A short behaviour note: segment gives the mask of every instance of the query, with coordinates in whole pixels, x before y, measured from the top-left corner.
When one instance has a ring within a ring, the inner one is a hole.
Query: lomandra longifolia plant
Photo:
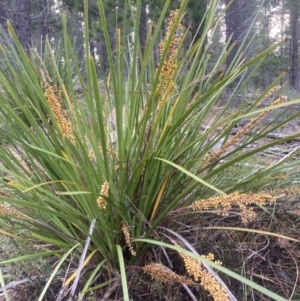
[[[82,69],[67,31],[67,19],[63,14],[64,35],[61,49],[54,51],[48,40],[43,58],[34,49],[28,54],[23,50],[10,24],[8,28],[13,43],[1,48],[3,59],[0,72],[0,130],[5,142],[0,149],[0,169],[3,174],[0,197],[2,225],[9,236],[32,243],[32,258],[27,254],[26,259],[55,255],[61,258],[58,267],[73,254],[73,262],[78,262],[78,272],[65,283],[78,282],[82,269],[93,264],[96,270],[106,271],[108,287],[112,280],[111,272],[120,270],[126,301],[126,264],[134,265],[160,239],[162,246],[176,249],[186,265],[188,276],[176,275],[173,271],[165,272],[172,280],[189,285],[196,282],[214,295],[231,295],[215,274],[209,265],[228,273],[225,267],[213,262],[211,256],[203,257],[185,252],[180,246],[187,248],[176,236],[162,227],[172,211],[182,209],[196,212],[208,208],[200,202],[205,199],[210,209],[215,206],[217,198],[234,201],[233,206],[241,208],[244,213],[251,202],[264,204],[274,199],[272,194],[254,194],[256,190],[272,179],[280,178],[286,169],[299,161],[288,162],[289,154],[284,160],[273,162],[271,166],[257,170],[252,169],[240,179],[230,183],[223,176],[228,169],[270,147],[288,140],[295,136],[280,139],[244,153],[245,146],[261,138],[278,125],[255,129],[264,117],[279,106],[289,105],[284,96],[278,96],[270,108],[258,110],[256,106],[278,82],[283,74],[269,87],[261,93],[250,107],[241,108],[228,116],[222,112],[211,118],[212,110],[228,86],[244,75],[245,82],[251,74],[248,70],[258,65],[264,57],[285,42],[279,42],[247,61],[241,56],[236,59],[235,67],[226,71],[223,65],[231,48],[225,45],[218,61],[208,70],[210,55],[208,47],[223,13],[217,15],[218,1],[211,1],[201,25],[203,31],[200,39],[188,47],[185,42],[190,32],[183,25],[187,0],[178,2],[178,9],[169,11],[170,1],[166,1],[158,20],[150,25],[146,46],[142,54],[139,44],[139,26],[141,1],[130,5],[126,2],[124,10],[131,13],[131,21],[124,17],[122,26],[116,29],[116,48],[112,49],[103,1],[97,2],[99,19],[108,54],[109,72],[101,77],[97,75],[97,63],[89,52],[89,27],[85,25],[85,63]],[[243,116],[252,117],[248,124],[231,139],[230,132]],[[144,265],[144,272],[158,279],[158,265]],[[155,65],[152,54],[162,32],[164,37],[159,41],[159,63]],[[89,24],[88,1],[85,0],[84,23]],[[132,29],[133,39],[128,39],[127,27]],[[197,261],[195,272],[187,263]],[[91,273],[85,283],[91,283],[95,274]],[[211,127],[203,127],[210,115]],[[162,241],[172,236],[171,246]],[[244,195],[253,189],[250,200]],[[298,113],[280,124],[282,125],[296,117]],[[10,219],[14,219],[14,228],[10,227]],[[221,147],[215,148],[223,140]]]

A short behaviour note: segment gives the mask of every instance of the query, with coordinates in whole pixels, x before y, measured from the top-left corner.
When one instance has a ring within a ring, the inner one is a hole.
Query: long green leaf
[[[127,280],[126,275],[125,265],[123,255],[123,253],[120,245],[116,245],[117,249],[119,261],[119,265],[121,274],[121,278],[123,294],[124,301],[128,301],[130,300],[128,292]]]
[[[36,259],[37,258],[46,257],[54,255],[56,255],[61,252],[63,252],[63,250],[58,250],[54,251],[44,251],[46,252],[32,254],[21,256],[7,260],[3,261],[0,262],[0,264],[4,264],[21,261],[28,260]]]
[[[206,186],[212,190],[220,194],[224,195],[225,193],[220,190],[207,182],[196,176],[190,172],[186,170],[180,166],[176,164],[165,159],[159,158],[154,158],[156,159],[164,162],[176,168],[182,172],[186,174],[190,177],[192,178],[201,184]]]

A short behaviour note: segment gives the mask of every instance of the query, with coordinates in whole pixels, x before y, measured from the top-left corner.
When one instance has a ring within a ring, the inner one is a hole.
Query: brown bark
[[[234,47],[230,53],[229,54],[227,58],[226,64],[228,69],[237,53],[240,44],[243,37],[241,32],[241,28],[243,23],[242,8],[242,1],[238,0],[234,0],[229,7],[226,12],[225,18],[226,26],[226,39],[228,43],[229,41],[228,47],[229,49],[232,45],[232,44],[236,43]],[[226,6],[230,4],[230,0],[225,0],[225,4]]]
[[[144,54],[144,52],[146,44],[147,32],[147,6],[145,2],[144,1],[141,5],[140,22],[139,33],[139,37],[142,54]]]
[[[232,0],[225,0],[225,6],[230,5],[225,14],[226,32],[226,41],[229,42],[228,47],[229,49],[234,43],[235,45],[232,50],[229,54],[226,61],[227,69],[229,69],[231,64],[234,63],[235,58],[239,50],[241,50],[242,44],[255,14],[256,2],[255,0]]]
[[[0,25],[4,28],[6,27],[7,15],[6,8],[4,2],[5,1],[0,1]]]
[[[31,41],[30,19],[30,0],[15,0],[14,2],[13,21],[14,29],[19,40],[24,49],[29,50],[30,41]]]
[[[291,35],[290,44],[290,86],[296,90],[296,91],[300,91],[300,84],[299,79],[300,81],[299,70],[299,37],[300,39],[299,30],[299,23],[300,5],[295,3],[294,5],[291,5],[290,10],[290,31]]]

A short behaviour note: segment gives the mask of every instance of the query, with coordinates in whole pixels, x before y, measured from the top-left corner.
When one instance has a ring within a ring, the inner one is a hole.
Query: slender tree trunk
[[[299,30],[299,20],[300,6],[298,3],[294,3],[290,8],[290,31],[291,35],[290,44],[290,86],[299,92],[300,88],[300,84],[299,79],[300,81],[299,70],[299,37],[300,39]]]
[[[13,22],[15,32],[21,44],[24,48],[24,49],[29,50],[30,41],[31,41],[30,19],[30,0],[14,0]]]
[[[141,8],[139,24],[139,39],[141,52],[141,56],[144,57],[145,50],[147,37],[147,0],[143,0],[141,4]],[[142,64],[140,60],[139,65],[139,70],[140,72],[142,68]],[[148,72],[147,70],[146,75],[148,78]]]
[[[74,27],[75,29],[75,48],[77,53],[77,57],[79,62],[83,62],[84,60],[84,37],[83,39],[82,17],[80,12],[75,13],[77,14],[78,18],[76,18],[76,23]]]
[[[188,10],[187,14],[190,16],[190,20],[187,20],[188,27],[189,27],[192,34],[193,42],[195,43],[202,37],[205,23],[204,19],[206,14],[207,6],[209,2],[208,0],[189,0],[188,5]],[[205,42],[203,43],[207,44],[207,36],[205,36]]]
[[[0,1],[0,25],[4,28],[6,27],[7,15],[6,9],[4,1]]]
[[[42,0],[40,4],[42,8],[42,12],[41,29],[41,44],[42,42],[41,49],[41,54],[43,58],[45,51],[45,46],[46,40],[48,36],[49,32],[49,22],[48,18],[50,10],[50,8],[48,4],[48,1]]]
[[[7,12],[6,7],[4,1],[2,1],[0,0],[0,26],[2,27],[0,31],[0,42],[2,45],[6,45],[6,40],[3,35],[2,36],[3,31],[7,32],[7,23],[6,23],[8,18],[7,16]],[[1,56],[2,58],[2,55]]]
[[[226,62],[227,68],[228,69],[236,56],[238,50],[243,38],[242,32],[241,31],[243,22],[244,22],[243,18],[242,9],[243,1],[239,0],[234,0],[229,7],[226,12],[225,18],[226,26],[226,39],[228,43],[229,41],[228,48],[230,48],[234,43],[235,45],[232,50],[228,55]],[[225,5],[227,6],[230,2],[230,0],[225,0]]]
[[[281,5],[281,20],[280,37],[282,41],[284,38],[284,1],[286,0],[282,0],[280,5]],[[281,43],[280,50],[281,68],[281,70],[284,70],[284,49],[282,44]],[[285,79],[281,79],[280,81],[280,85],[282,85],[284,83]]]
[[[146,44],[147,34],[147,5],[146,1],[143,1],[141,5],[141,11],[140,18],[139,37],[142,54],[144,54]]]

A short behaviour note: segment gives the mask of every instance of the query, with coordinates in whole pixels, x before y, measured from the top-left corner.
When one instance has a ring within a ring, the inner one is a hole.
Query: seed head
[[[182,38],[181,30],[180,25],[172,40],[169,46],[168,45],[168,50],[167,55],[162,67],[161,72],[159,76],[159,83],[157,87],[157,91],[159,91],[160,96],[163,96],[168,97],[163,94],[167,93],[169,96],[177,87],[174,81],[174,76],[177,66],[176,58],[178,53],[179,46],[181,42]],[[174,10],[170,12],[170,17],[165,37],[163,41],[159,45],[159,50],[161,58],[165,50],[172,31],[175,25],[176,20],[178,16],[179,10]]]
[[[218,214],[223,216],[227,216],[229,211],[235,206],[239,207],[241,211],[242,219],[241,217],[243,223],[254,220],[256,218],[256,214],[253,210],[253,208],[247,208],[251,204],[256,204],[263,205],[267,202],[275,202],[275,198],[271,194],[263,193],[254,193],[250,192],[242,194],[239,194],[238,192],[234,192],[228,195],[221,195],[197,201],[192,204],[192,208],[196,211],[204,211],[210,209],[221,209],[224,211],[219,211]]]
[[[28,219],[26,220],[30,219],[20,211],[13,207],[6,204],[2,202],[0,204],[0,215],[7,216],[16,217],[14,218],[23,219]]]
[[[177,274],[165,266],[161,264],[156,263],[154,264],[150,264],[143,267],[143,271],[149,275],[154,279],[166,284],[179,283],[184,283],[191,286],[195,285],[195,283],[190,279],[186,277]]]
[[[200,283],[204,289],[208,291],[215,301],[225,301],[230,300],[223,286],[221,286],[219,282],[205,269],[200,261],[185,254],[181,253],[179,255],[183,258],[187,272],[193,277],[195,281]],[[200,255],[208,260],[213,261],[214,259],[214,254],[209,253],[208,255]],[[217,261],[217,264],[220,264],[220,261]]]
[[[97,200],[98,207],[100,211],[104,211],[106,208],[107,202],[102,196],[108,197],[109,195],[109,184],[106,180],[103,185],[101,187],[100,195]]]
[[[125,239],[127,245],[129,249],[132,256],[136,256],[136,253],[133,248],[131,241],[130,233],[129,229],[127,225],[123,220],[122,222],[122,229]]]
[[[218,150],[213,151],[207,158],[204,164],[204,168],[208,166],[214,161],[221,157],[221,155],[222,155],[228,151],[230,147],[234,145],[243,137],[248,134],[253,127],[254,127],[264,118],[272,111],[272,107],[286,101],[287,97],[286,96],[282,96],[273,101],[272,103],[269,110],[264,111],[261,113],[256,117],[252,119],[240,130],[231,138]]]
[[[75,139],[73,133],[73,127],[71,122],[68,117],[67,113],[63,108],[62,103],[63,103],[61,94],[58,91],[56,86],[55,85],[51,86],[48,83],[46,86],[45,96],[49,104],[51,110],[57,123],[60,130],[63,136],[68,138],[72,143],[75,143]]]

